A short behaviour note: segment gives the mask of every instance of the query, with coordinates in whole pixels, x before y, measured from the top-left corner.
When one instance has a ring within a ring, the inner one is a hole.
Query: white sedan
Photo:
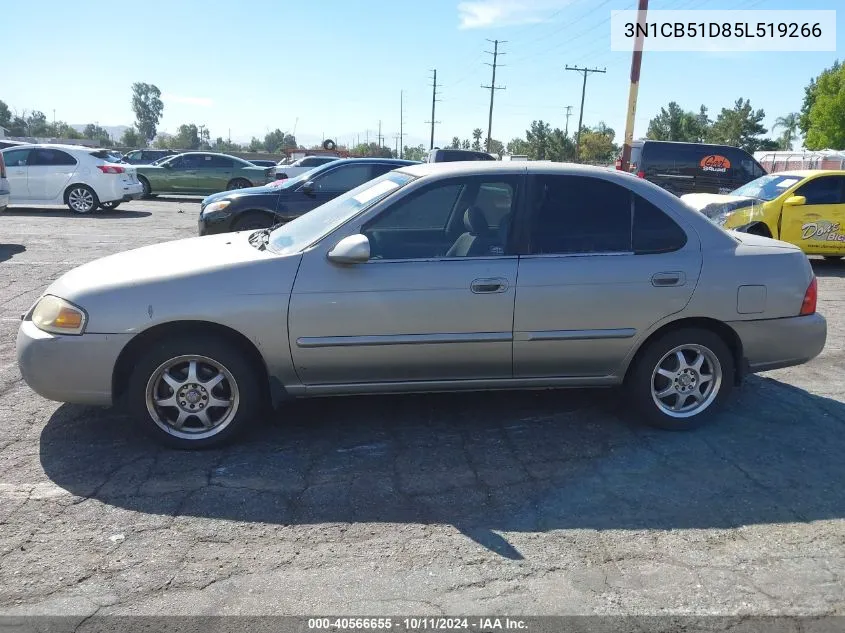
[[[143,188],[137,177],[135,168],[129,165],[112,163],[108,150],[68,145],[35,144],[11,147],[2,151],[10,192],[9,206],[32,205],[67,205],[71,211],[82,214],[92,212],[98,208],[113,210],[122,202],[142,197]]]
[[[278,164],[276,168],[275,175],[276,179],[292,178],[320,166],[333,161],[338,160],[338,156],[306,156],[288,164],[283,164],[283,161]]]

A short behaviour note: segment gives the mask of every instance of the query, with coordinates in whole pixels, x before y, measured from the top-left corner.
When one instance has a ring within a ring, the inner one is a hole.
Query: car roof
[[[807,169],[803,170],[791,170],[774,172],[766,175],[789,176],[793,176],[803,178],[819,175],[832,175],[845,176],[845,170],[823,169]]]
[[[547,161],[460,161],[456,162],[426,163],[415,164],[401,170],[406,173],[418,177],[433,175],[441,176],[445,175],[506,174],[535,173],[569,175],[597,175],[610,176],[615,179],[617,175],[620,179],[631,178],[637,178],[632,174],[617,170],[612,167],[601,167],[568,163],[562,163]]]
[[[332,165],[354,163],[363,163],[386,164],[400,166],[409,166],[421,164],[419,162],[402,159],[375,157],[363,157],[361,158],[343,158],[331,162]]]
[[[3,150],[44,148],[59,149],[67,151],[80,151],[87,152],[98,151],[104,148],[90,147],[78,145],[62,144],[38,143],[28,144],[18,145],[6,148],[3,148]]]

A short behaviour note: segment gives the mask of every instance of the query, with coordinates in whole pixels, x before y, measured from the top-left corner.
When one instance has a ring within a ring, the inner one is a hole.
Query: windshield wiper
[[[262,229],[251,234],[248,239],[250,244],[260,250],[265,250],[269,241],[269,234],[272,229],[268,228],[266,229]]]

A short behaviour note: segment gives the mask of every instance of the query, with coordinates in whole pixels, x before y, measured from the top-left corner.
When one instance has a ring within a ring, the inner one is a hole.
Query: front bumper
[[[747,370],[753,373],[803,364],[816,357],[824,348],[827,332],[826,320],[818,313],[812,315],[787,318],[760,320],[736,321],[728,324],[736,331],[742,343],[744,357],[747,364]]]
[[[235,214],[225,214],[217,213],[205,216],[201,211],[198,221],[198,236],[212,235],[231,232],[233,221]]]
[[[28,385],[40,395],[51,400],[80,404],[108,406],[112,404],[112,376],[117,359],[121,351],[131,338],[131,334],[86,334],[75,336],[51,334],[38,329],[30,320],[21,323],[17,339],[17,359],[21,374]]]

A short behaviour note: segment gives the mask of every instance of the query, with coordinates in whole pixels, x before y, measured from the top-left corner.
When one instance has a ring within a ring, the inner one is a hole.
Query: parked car
[[[5,211],[10,201],[10,191],[7,177],[5,164],[2,153],[0,153],[0,212]]]
[[[765,174],[763,167],[746,151],[732,146],[696,143],[643,140],[633,141],[629,171],[660,186],[678,196],[690,193],[727,193]],[[617,159],[617,167],[621,167],[621,161]]]
[[[283,161],[279,162],[276,168],[275,175],[276,179],[292,178],[305,172],[334,161],[339,160],[339,156],[331,156],[322,155],[318,156],[307,156],[294,161],[290,163],[286,163]]]
[[[137,177],[135,167],[112,163],[107,150],[95,149],[71,145],[31,144],[2,150],[10,191],[9,205],[66,205],[76,213],[90,213],[99,208],[115,210],[121,202],[140,198],[143,188]]]
[[[205,195],[221,191],[262,185],[273,180],[273,168],[258,167],[242,159],[218,153],[198,152],[188,152],[171,157],[152,165],[142,165],[137,167],[138,177],[144,189],[144,197],[165,193],[200,194]]]
[[[281,406],[291,398],[340,394],[625,385],[635,418],[668,429],[690,429],[715,414],[745,374],[803,363],[819,354],[826,341],[826,321],[816,312],[817,286],[809,260],[797,247],[755,235],[730,234],[658,186],[614,170],[548,163],[465,162],[403,166],[344,194],[278,228],[172,241],[113,255],[72,269],[53,283],[25,315],[17,337],[17,359],[23,379],[36,391],[49,399],[93,405],[123,404],[144,429],[172,447],[197,448],[224,443],[253,423],[266,402]]]
[[[430,163],[439,162],[476,161],[493,161],[497,159],[491,154],[485,152],[479,151],[449,148],[445,149],[436,148],[429,151],[426,161]]]
[[[807,254],[839,259],[845,256],[845,170],[803,170],[780,172],[763,176],[733,191],[728,195],[706,194],[688,194],[681,197],[683,201],[703,213],[721,226],[743,232],[772,237],[797,245]]]
[[[411,161],[381,158],[337,160],[308,171],[292,179],[283,180],[271,186],[245,189],[211,195],[202,201],[199,222],[199,234],[204,235],[268,227],[281,222],[287,222],[366,182],[398,167],[415,164]]]
[[[20,141],[11,141],[7,139],[3,138],[4,139],[0,139],[0,149],[4,149],[10,147],[18,146],[27,145],[28,143]]]
[[[271,160],[266,160],[250,159],[247,161],[254,165],[262,167],[276,167],[277,163]]]
[[[123,157],[124,161],[130,164],[137,165],[151,164],[161,159],[179,154],[181,152],[173,150],[147,149],[135,150],[129,152]]]

